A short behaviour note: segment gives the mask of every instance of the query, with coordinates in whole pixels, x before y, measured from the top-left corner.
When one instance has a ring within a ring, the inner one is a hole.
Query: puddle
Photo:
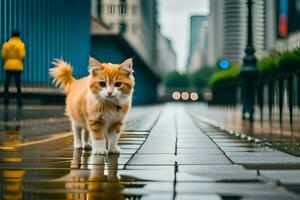
[[[143,190],[145,183],[138,179],[127,175],[122,177],[118,173],[119,160],[120,156],[116,155],[100,156],[102,155],[89,155],[89,154],[75,149],[73,153],[73,158],[68,168],[62,169],[48,168],[50,169],[8,169],[0,170],[1,187],[0,194],[0,199],[84,199],[140,199],[143,194],[133,194],[124,192],[125,189],[136,189]]]

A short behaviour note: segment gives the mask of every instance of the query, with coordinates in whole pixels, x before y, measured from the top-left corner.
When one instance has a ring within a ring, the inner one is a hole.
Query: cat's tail
[[[49,69],[49,73],[50,75],[53,79],[53,83],[58,87],[59,87],[61,90],[62,88],[67,95],[70,86],[75,79],[72,75],[72,68],[70,64],[60,59],[53,59],[55,60],[51,63],[55,66],[54,67]]]

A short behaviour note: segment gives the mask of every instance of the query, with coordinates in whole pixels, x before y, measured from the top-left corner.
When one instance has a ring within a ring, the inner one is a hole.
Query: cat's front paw
[[[108,152],[114,154],[120,154],[121,152],[121,148],[117,145],[110,147],[109,148]]]
[[[85,150],[91,150],[92,149],[92,145],[89,143],[84,143],[82,148]]]
[[[108,153],[106,148],[96,148],[98,149],[93,148],[92,150],[92,154],[97,155],[106,155]]]
[[[106,155],[107,153],[106,144],[105,140],[93,140],[92,145],[92,154],[102,155]]]

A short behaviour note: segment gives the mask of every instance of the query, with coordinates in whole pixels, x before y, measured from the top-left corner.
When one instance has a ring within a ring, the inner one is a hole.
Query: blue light
[[[230,64],[229,63],[227,60],[223,59],[219,61],[219,67],[224,70],[224,69],[228,69]]]

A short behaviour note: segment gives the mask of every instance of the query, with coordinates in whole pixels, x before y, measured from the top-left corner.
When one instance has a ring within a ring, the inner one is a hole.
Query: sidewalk
[[[165,105],[133,108],[126,121],[126,128],[120,141],[122,152],[121,156],[113,155],[106,156],[90,155],[90,151],[73,151],[71,134],[66,133],[66,137],[50,140],[39,141],[12,149],[0,149],[0,189],[0,198],[7,199],[22,197],[26,199],[163,199],[203,199],[207,200],[214,199],[299,199],[300,185],[300,158],[260,145],[244,140],[219,129],[207,123],[206,113],[197,113],[197,103],[193,107],[183,104],[169,104]]]

